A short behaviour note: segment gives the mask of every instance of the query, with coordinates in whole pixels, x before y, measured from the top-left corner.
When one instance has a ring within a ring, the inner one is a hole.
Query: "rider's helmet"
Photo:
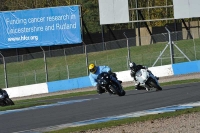
[[[136,67],[136,64],[133,62],[132,61],[129,65],[130,69],[133,71],[135,71]]]
[[[97,69],[95,65],[95,63],[94,65],[93,63],[89,65],[89,71],[94,74],[95,73]]]

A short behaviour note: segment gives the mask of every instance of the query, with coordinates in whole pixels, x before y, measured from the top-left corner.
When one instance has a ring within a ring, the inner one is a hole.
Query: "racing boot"
[[[135,85],[135,90],[139,90],[139,83],[136,82]]]
[[[149,91],[150,89],[146,87],[146,91]]]
[[[97,92],[100,96],[102,93],[105,93],[105,89],[102,89],[100,85],[97,85]]]
[[[102,89],[100,90],[97,89],[97,93],[100,95],[103,93],[105,93],[105,90]]]

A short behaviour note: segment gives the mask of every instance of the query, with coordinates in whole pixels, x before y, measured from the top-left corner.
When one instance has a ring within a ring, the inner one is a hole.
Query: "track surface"
[[[193,83],[191,84],[187,84],[172,86],[163,87],[163,91],[151,91],[147,92],[143,90],[137,91],[133,90],[131,91],[127,91],[125,96],[121,97],[114,95],[110,96],[109,94],[97,95],[93,95],[77,97],[64,99],[58,99],[55,101],[65,103],[74,100],[80,100],[79,102],[63,104],[55,106],[52,106],[21,111],[4,114],[0,114],[0,119],[1,123],[0,125],[1,133],[7,133],[18,132],[33,129],[63,124],[81,121],[109,116],[117,115],[139,111],[156,108],[163,107],[180,104],[193,102],[200,101],[200,83]],[[80,101],[84,99],[86,101]]]

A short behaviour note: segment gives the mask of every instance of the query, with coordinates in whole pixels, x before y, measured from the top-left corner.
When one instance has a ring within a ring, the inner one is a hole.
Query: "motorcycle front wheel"
[[[127,93],[122,89],[122,90],[119,88],[117,83],[113,82],[110,86],[110,88],[113,92],[119,96],[123,96]]]

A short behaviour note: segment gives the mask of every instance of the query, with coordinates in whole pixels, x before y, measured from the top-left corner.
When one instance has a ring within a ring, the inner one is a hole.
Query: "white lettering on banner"
[[[55,30],[54,25],[54,24],[50,26],[45,26],[45,31]]]
[[[57,23],[56,26],[57,31],[58,30],[71,29],[75,29],[76,27],[76,23],[72,24],[66,24],[68,23],[61,24]]]
[[[55,31],[60,34],[62,34],[62,32],[61,30],[65,30],[76,29],[77,27],[76,23],[77,23],[76,19],[81,19],[71,12],[69,13],[65,13],[57,15],[53,15],[49,14],[48,16],[37,16],[37,17],[27,14],[27,16],[24,16],[21,14],[18,16],[14,14],[11,13],[11,16],[7,15],[4,16],[5,24],[6,31],[8,35],[7,36],[7,40],[8,42],[33,41],[39,41],[39,36],[41,40],[44,38],[40,37],[41,34],[43,34],[38,32],[48,32]],[[46,15],[44,14],[38,14],[41,15]],[[27,17],[25,18],[20,18],[22,17]],[[60,29],[61,32],[59,32]]]
[[[56,21],[69,20],[70,18],[71,17],[67,14],[59,16],[50,16],[46,17],[47,21]],[[75,16],[75,15],[74,14],[74,16]]]
[[[7,32],[9,34],[18,34],[23,33],[38,32],[49,31],[58,30],[75,29],[76,29],[76,22],[73,24],[71,24],[63,23],[64,21],[62,20],[74,20],[76,19],[76,15],[75,14],[71,14],[71,15],[66,14],[64,15],[57,16],[39,17],[35,18],[19,19],[20,18],[15,19],[11,19],[7,18],[5,19],[7,26]],[[27,25],[29,23],[33,24],[34,23],[42,23],[46,21],[49,22],[60,22],[58,23],[50,25],[42,26],[22,27],[16,27],[8,26],[9,25]],[[62,23],[60,23],[61,21]]]
[[[26,27],[21,28],[9,29],[8,27],[7,32],[9,34],[23,33],[36,32],[43,31],[43,27],[37,27],[33,26],[35,27],[30,27],[26,28]]]
[[[2,34],[0,34],[0,49],[15,48],[32,47],[44,46],[48,46],[66,44],[76,44],[82,42],[81,29],[81,22],[80,5],[71,5],[69,6],[65,6],[49,7],[32,9],[22,10],[17,10],[2,12],[0,14],[0,26]]]
[[[42,17],[38,18],[30,18],[28,19],[28,23],[40,23],[38,22],[42,23],[40,22],[45,22],[45,17]]]
[[[22,41],[26,41],[24,40],[29,41],[34,41],[32,40],[37,41],[38,41],[39,37],[38,39],[38,36],[27,36],[23,35],[25,36],[16,37],[8,38],[8,41],[11,42]]]
[[[71,16],[71,19],[76,19],[76,17],[73,13]]]
[[[8,17],[6,20],[5,18],[6,24],[7,25],[17,25],[21,24],[26,25],[27,24],[27,20],[25,19],[20,19],[18,18],[14,20],[10,20]]]

